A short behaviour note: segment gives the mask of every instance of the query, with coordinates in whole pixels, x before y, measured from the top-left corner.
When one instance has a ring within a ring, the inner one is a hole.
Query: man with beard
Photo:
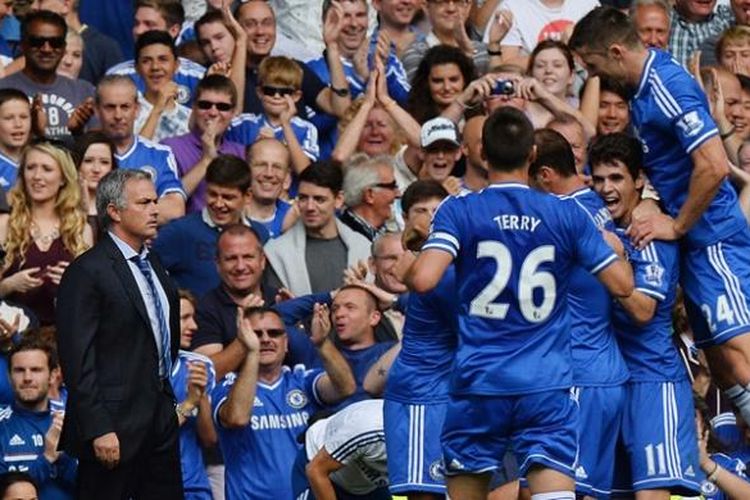
[[[13,348],[9,356],[9,368],[14,400],[11,405],[0,410],[0,473],[19,470],[27,472],[34,480],[42,498],[72,499],[76,477],[76,461],[66,454],[56,451],[65,413],[50,411],[48,392],[52,370],[57,367],[57,357],[53,350],[34,335],[29,335]]]

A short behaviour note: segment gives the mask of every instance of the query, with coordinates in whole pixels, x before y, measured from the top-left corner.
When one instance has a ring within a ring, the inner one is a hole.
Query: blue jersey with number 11
[[[459,301],[459,344],[451,390],[457,395],[516,395],[564,388],[572,386],[570,326],[566,298],[571,273],[576,263],[595,274],[616,260],[616,256],[604,240],[590,217],[583,216],[574,202],[531,190],[528,186],[516,183],[492,184],[481,192],[447,199],[436,212],[430,236],[422,249],[437,249],[450,253],[455,259]]]

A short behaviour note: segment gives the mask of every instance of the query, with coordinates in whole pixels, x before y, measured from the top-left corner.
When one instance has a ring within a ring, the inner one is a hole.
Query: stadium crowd
[[[413,499],[750,499],[750,225],[750,0],[0,0],[0,499]]]

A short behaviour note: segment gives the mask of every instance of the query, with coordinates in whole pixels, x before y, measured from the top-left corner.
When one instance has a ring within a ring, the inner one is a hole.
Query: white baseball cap
[[[436,117],[424,123],[421,128],[420,140],[422,148],[426,148],[438,141],[445,141],[453,144],[458,148],[460,145],[458,130],[454,122],[447,118],[443,117]]]

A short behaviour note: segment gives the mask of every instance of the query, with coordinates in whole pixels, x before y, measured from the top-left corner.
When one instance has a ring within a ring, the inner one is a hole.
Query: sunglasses
[[[197,100],[197,107],[202,110],[208,110],[214,107],[219,111],[224,112],[230,111],[235,107],[232,104],[224,102],[216,102],[205,100]]]
[[[296,90],[296,89],[288,87],[280,87],[265,85],[261,87],[262,94],[270,97],[278,95],[282,97],[288,96],[293,94]]]
[[[284,329],[266,329],[264,330],[260,329],[256,329],[255,332],[258,337],[262,338],[264,332],[269,338],[275,339],[282,336],[286,333]]]
[[[372,185],[372,187],[374,187],[392,190],[397,190],[398,186],[397,182],[395,180],[388,183],[377,183]]]
[[[41,36],[29,35],[26,40],[26,42],[30,47],[35,48],[41,48],[47,43],[49,43],[50,47],[54,49],[60,49],[64,47],[66,42],[64,36],[54,37],[45,37]]]

